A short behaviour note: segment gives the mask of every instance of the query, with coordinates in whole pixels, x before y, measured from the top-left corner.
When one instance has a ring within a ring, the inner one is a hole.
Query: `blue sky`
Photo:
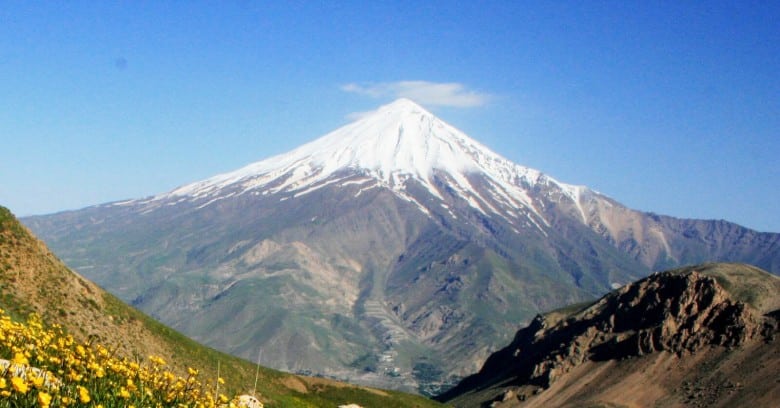
[[[631,207],[686,218],[727,219],[758,230],[780,232],[780,82],[780,2],[458,2],[278,2],[45,2],[7,1],[0,5],[0,203],[20,215],[47,213],[163,192],[291,149],[348,122],[352,116],[403,96],[411,97],[437,115],[513,161],[540,170],[566,183],[587,185]]]

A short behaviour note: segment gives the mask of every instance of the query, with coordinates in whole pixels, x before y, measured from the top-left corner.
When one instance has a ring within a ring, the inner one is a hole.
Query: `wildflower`
[[[29,362],[27,358],[24,353],[18,352],[16,352],[13,358],[12,362],[16,364],[23,365],[29,365]]]
[[[30,381],[34,387],[40,389],[44,384],[44,377],[43,377],[36,375],[31,375],[30,377]]]
[[[82,375],[75,371],[71,371],[68,375],[68,378],[73,381],[75,382],[79,382],[83,379],[83,375]]]
[[[13,377],[11,380],[12,385],[15,391],[24,394],[28,391],[28,386],[24,380],[24,379],[17,377]]]
[[[45,392],[39,392],[37,397],[38,403],[41,407],[47,408],[50,406],[51,400],[52,399],[51,395]]]
[[[85,404],[90,402],[91,398],[87,389],[82,386],[78,386],[79,400],[83,403]]]
[[[148,365],[117,358],[104,345],[79,343],[71,336],[63,333],[61,327],[47,328],[34,318],[26,324],[13,322],[0,308],[0,345],[10,357],[13,370],[0,370],[0,407],[4,398],[15,398],[26,403],[14,406],[56,407],[98,407],[100,402],[109,406],[122,406],[133,408],[142,400],[144,407],[190,407],[215,408],[217,399],[227,408],[228,397],[221,394],[216,395],[205,392],[205,387],[198,379],[199,372],[196,368],[188,367],[184,378],[165,369],[166,363],[162,357],[152,355]],[[33,361],[41,370],[28,369]],[[225,384],[225,379],[217,378],[218,384]],[[26,375],[19,376],[22,371]]]

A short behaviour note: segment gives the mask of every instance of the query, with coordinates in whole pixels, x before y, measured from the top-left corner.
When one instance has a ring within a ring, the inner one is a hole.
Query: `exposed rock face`
[[[557,378],[586,359],[600,360],[633,356],[664,350],[676,353],[693,352],[706,345],[736,346],[761,332],[755,316],[744,303],[732,301],[722,288],[718,286],[714,278],[695,272],[679,275],[666,272],[657,274],[605,296],[595,304],[567,319],[556,321],[554,316],[537,316],[528,328],[521,330],[508,350],[516,364],[514,368],[531,382],[547,388]],[[505,364],[507,355],[501,355],[487,361],[485,368],[492,368],[492,363]],[[529,354],[523,350],[533,350]]]
[[[681,359],[712,346],[738,347],[752,340],[772,342],[778,330],[776,312],[762,315],[765,311],[756,309],[725,289],[714,275],[691,269],[657,273],[637,282],[613,291],[596,302],[584,307],[575,307],[538,316],[525,328],[519,331],[510,345],[491,356],[479,373],[466,379],[454,389],[439,398],[447,400],[464,393],[498,384],[509,384],[539,387],[536,392],[550,387],[558,380],[584,363],[620,360],[668,351]],[[780,296],[778,279],[767,274],[769,285],[762,299]],[[512,399],[523,399],[511,388],[506,388],[496,401],[507,401],[507,393],[512,393]],[[773,308],[775,301],[762,300],[764,306]],[[751,292],[745,299],[758,299]]]

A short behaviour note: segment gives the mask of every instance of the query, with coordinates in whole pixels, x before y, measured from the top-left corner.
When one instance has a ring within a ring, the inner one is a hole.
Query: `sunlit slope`
[[[197,367],[204,377],[216,378],[218,365],[220,370],[219,376],[225,379],[225,394],[250,393],[254,388],[256,365],[202,346],[123,303],[88,280],[68,269],[5,208],[0,206],[0,306],[16,319],[21,320],[31,313],[37,313],[46,324],[58,324],[80,341],[100,342],[117,354],[133,360],[146,360],[150,354],[160,356],[175,370],[186,376],[186,367]],[[354,403],[364,406],[412,407],[440,406],[439,404],[420,397],[393,392],[369,389],[323,379],[295,376],[260,367],[256,390],[267,407],[286,407],[290,406],[315,407]],[[0,356],[8,360],[13,356]]]
[[[576,305],[537,316],[531,324],[518,332],[510,345],[492,355],[480,371],[440,397],[458,407],[490,406],[495,407],[573,407],[592,406],[669,407],[692,406],[723,407],[775,407],[780,396],[780,345],[778,341],[780,305],[780,278],[758,268],[746,264],[707,263],[654,274],[644,279],[615,290],[593,303]]]

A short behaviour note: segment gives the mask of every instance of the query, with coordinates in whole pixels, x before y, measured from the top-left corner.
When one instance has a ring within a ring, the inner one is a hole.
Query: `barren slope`
[[[440,398],[462,407],[489,405],[499,407],[586,406],[627,407],[737,406],[770,407],[780,398],[780,343],[777,339],[780,290],[780,279],[756,268],[737,264],[707,264],[657,274],[614,291],[593,304],[556,311],[538,317],[526,328],[519,331],[511,345],[491,356],[479,373],[468,378]]]

